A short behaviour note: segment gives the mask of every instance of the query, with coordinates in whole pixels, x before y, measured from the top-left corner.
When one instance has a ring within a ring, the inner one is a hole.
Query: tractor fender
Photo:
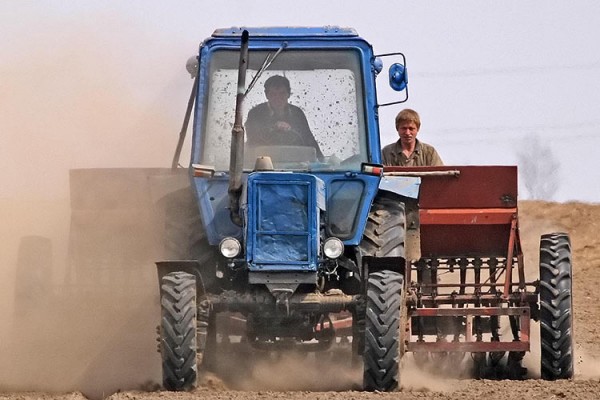
[[[405,202],[412,199],[401,196],[397,194],[379,190],[371,206],[362,239],[357,250],[363,263],[368,264],[368,272],[390,270],[403,273],[407,264],[405,249],[406,227]]]
[[[405,245],[405,260],[416,260],[421,258],[420,226],[418,200],[422,181],[422,177],[412,176],[383,175],[380,181],[378,197],[382,195],[395,198],[404,203],[406,220]]]
[[[384,185],[383,189],[381,183],[376,197],[385,197],[404,204],[405,223],[404,252],[404,258],[407,263],[421,258],[420,220],[419,211],[419,187],[421,183],[421,178],[404,177],[393,177],[383,177],[389,178],[390,182]],[[411,180],[415,179],[419,182],[411,182],[403,181],[407,178]]]
[[[391,176],[383,175],[379,183],[379,191],[393,193],[405,197],[413,199],[417,199],[419,194],[419,190],[421,183],[421,177],[399,176]]]

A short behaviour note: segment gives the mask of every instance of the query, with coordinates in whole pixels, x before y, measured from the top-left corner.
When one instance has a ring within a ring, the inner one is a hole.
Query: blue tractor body
[[[347,167],[336,168],[326,164],[307,164],[301,168],[320,178],[325,184],[324,193],[328,211],[327,230],[329,234],[339,236],[347,245],[357,245],[361,238],[370,205],[377,192],[380,178],[378,174],[362,174],[361,163],[381,164],[381,157],[375,79],[377,74],[375,58],[371,45],[350,28],[326,27],[322,28],[298,27],[294,28],[247,28],[249,33],[250,62],[263,62],[263,55],[276,52],[285,46],[280,58],[288,52],[305,53],[315,56],[336,53],[332,61],[324,60],[320,64],[336,63],[349,69],[343,62],[353,63],[352,88],[355,92],[354,124],[360,124],[361,132],[354,145],[359,147],[357,161]],[[211,76],[217,68],[213,64],[227,65],[237,73],[237,58],[239,53],[242,28],[217,29],[211,37],[202,43],[199,53],[198,89],[196,102],[192,156],[192,164],[198,164],[214,166],[214,142],[225,143],[218,153],[224,156],[218,163],[222,167],[209,179],[201,177],[192,178],[200,210],[210,244],[217,245],[225,236],[243,237],[242,228],[232,223],[229,215],[227,200],[228,177],[226,171],[228,164],[230,129],[233,122],[235,81],[226,82],[219,90],[230,90],[229,111],[215,118],[220,118],[218,134],[213,131],[209,119],[210,97],[216,97],[211,82]],[[296,66],[303,72],[319,64],[318,60],[303,66],[297,66],[299,61],[295,60]],[[329,146],[334,146],[348,139],[341,136],[330,138]],[[325,107],[330,104],[324,102],[318,112],[323,115],[330,113]],[[257,96],[262,96],[262,88],[254,87]],[[246,160],[246,165],[252,166],[254,159]],[[230,120],[225,120],[226,115],[230,116]],[[261,54],[254,57],[253,52]]]
[[[246,260],[249,272],[275,271],[296,272],[304,272],[316,275],[319,259],[320,237],[319,233],[321,212],[325,210],[324,182],[314,175],[263,172],[251,174],[248,180],[248,204],[246,220],[247,231],[246,240]]]
[[[216,313],[235,313],[244,321],[243,341],[261,352],[301,346],[315,351],[329,349],[340,335],[353,337],[352,351],[356,357],[375,350],[364,342],[368,278],[379,271],[388,271],[373,279],[390,282],[387,297],[395,298],[403,293],[405,217],[402,197],[415,197],[419,179],[406,177],[383,177],[380,148],[376,78],[383,68],[381,58],[375,56],[371,46],[352,29],[331,27],[299,28],[243,28],[219,29],[201,44],[195,62],[189,64],[194,80],[193,136],[189,171],[192,202],[173,205],[173,219],[166,215],[170,226],[168,242],[173,246],[172,259],[158,263],[163,311],[162,337],[164,385],[179,391],[193,386],[198,366],[185,360],[203,351],[208,369],[225,333],[218,334]],[[313,137],[312,144],[271,142],[254,143],[248,122],[252,109],[266,108],[266,81],[273,76],[290,82],[289,104],[304,113]],[[402,54],[383,55],[403,62],[391,64],[387,86],[404,91],[406,84]],[[394,373],[378,384],[371,379],[383,373],[369,362],[366,389],[388,390],[398,385]],[[350,317],[351,325],[338,330],[334,321],[340,312]],[[192,311],[196,316],[192,325],[183,325]],[[396,356],[384,361],[396,368]],[[381,310],[386,316],[397,313]],[[188,337],[195,342],[180,342]]]
[[[348,245],[356,245],[360,242],[371,202],[378,192],[381,179],[378,175],[351,173],[315,173],[311,175],[321,180],[323,201],[327,211],[326,227],[329,234],[340,238]],[[193,177],[193,184],[198,200],[198,205],[209,241],[213,245],[218,245],[223,238],[230,236],[243,238],[243,229],[232,222],[229,213],[227,198],[228,180],[224,177],[203,178]],[[394,188],[389,190],[402,191],[412,196],[414,192],[415,182],[411,180],[402,180],[407,184],[403,187]],[[250,173],[249,176],[259,173]],[[290,176],[285,174],[284,179]]]

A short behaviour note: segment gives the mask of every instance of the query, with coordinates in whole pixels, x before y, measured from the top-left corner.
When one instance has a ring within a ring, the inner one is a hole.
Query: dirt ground
[[[256,361],[251,372],[227,379],[215,376],[205,376],[199,389],[188,394],[160,391],[160,358],[156,350],[155,328],[159,313],[154,272],[150,253],[147,270],[139,271],[133,276],[123,275],[112,286],[114,290],[104,293],[93,287],[65,288],[65,271],[53,280],[55,285],[37,299],[22,300],[14,287],[18,274],[13,273],[1,287],[4,297],[16,299],[2,310],[3,315],[0,342],[0,399],[109,399],[113,400],[198,399],[212,400],[231,399],[353,400],[396,399],[497,399],[512,398],[535,399],[598,399],[600,391],[600,344],[596,328],[600,323],[600,293],[597,289],[600,279],[600,204],[532,202],[519,203],[521,237],[523,242],[526,270],[537,272],[539,237],[544,233],[564,231],[570,234],[572,242],[574,273],[574,313],[576,377],[569,381],[548,382],[539,380],[539,349],[534,349],[526,358],[530,379],[523,381],[501,381],[465,379],[434,374],[416,368],[407,356],[403,366],[401,391],[391,393],[366,393],[358,391],[362,371],[353,368],[346,362],[310,358],[299,360],[292,357],[266,361]],[[69,228],[56,222],[68,220],[68,209],[60,205],[55,207],[56,221],[48,221],[49,231],[54,231],[54,245],[63,240]],[[53,257],[59,265],[67,252],[64,246],[55,246]],[[15,240],[2,248],[3,255],[14,253]],[[108,279],[101,271],[96,271],[97,282]],[[236,371],[237,361],[233,359],[229,372]],[[10,207],[3,207],[6,213],[12,213]],[[540,346],[533,336],[533,347]],[[61,270],[57,265],[52,265],[53,271]]]

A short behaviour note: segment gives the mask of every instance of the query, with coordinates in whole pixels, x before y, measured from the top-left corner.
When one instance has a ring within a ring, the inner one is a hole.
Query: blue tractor
[[[405,62],[402,53],[375,55],[370,44],[352,29],[335,27],[288,27],[284,28],[240,28],[218,29],[200,45],[199,54],[187,63],[195,81],[187,116],[193,115],[193,141],[189,175],[192,190],[183,189],[167,207],[168,260],[158,262],[161,302],[160,346],[164,387],[170,390],[189,390],[195,386],[199,372],[218,357],[221,336],[218,315],[236,315],[246,329],[240,341],[258,351],[282,351],[291,347],[323,352],[336,344],[337,328],[350,332],[351,351],[364,365],[364,390],[392,391],[399,386],[399,362],[403,352],[400,328],[405,301],[405,236],[407,227],[403,199],[415,197],[418,181],[410,177],[382,177],[378,107],[407,100]],[[302,110],[317,144],[270,142],[253,145],[245,131],[249,110],[265,102],[264,83],[273,76],[285,77],[291,86],[289,102]],[[397,101],[379,104],[375,82],[386,60],[390,66],[382,80],[401,95]],[[341,312],[351,324],[345,327],[338,323]],[[176,166],[182,146],[183,135],[174,162]]]

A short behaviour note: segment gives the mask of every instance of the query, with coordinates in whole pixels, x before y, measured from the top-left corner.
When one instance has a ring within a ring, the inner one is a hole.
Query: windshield
[[[367,150],[359,53],[351,50],[283,50],[260,76],[244,100],[243,119],[246,128],[245,143],[245,169],[253,169],[257,157],[265,155],[270,156],[276,169],[307,170],[359,169],[361,162],[367,161]],[[231,131],[234,121],[235,103],[239,58],[239,51],[222,50],[213,53],[208,71],[209,75],[204,98],[204,109],[201,154],[201,163],[214,166],[218,170],[227,170],[229,166]],[[246,83],[250,82],[260,68],[264,60],[276,51],[250,51]]]

